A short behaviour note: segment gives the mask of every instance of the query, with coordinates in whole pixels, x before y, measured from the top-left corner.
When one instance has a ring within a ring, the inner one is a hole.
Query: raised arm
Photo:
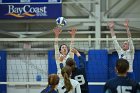
[[[126,20],[124,24],[124,26],[125,26],[128,37],[129,38],[131,38],[131,33],[129,29],[128,20]]]
[[[111,34],[113,41],[114,46],[117,52],[120,52],[122,50],[116,38],[116,36],[114,30],[114,22],[112,20],[111,23],[110,21],[108,25],[111,33]]]
[[[71,36],[70,51],[70,57],[73,58],[74,58],[74,53],[71,52],[71,51],[74,46],[74,40],[77,29],[73,28],[72,28],[70,32],[69,30],[69,32]]]
[[[134,52],[134,47],[133,42],[131,37],[131,33],[129,29],[128,20],[126,20],[125,24],[124,22],[124,26],[125,26],[128,38],[129,45],[129,49]]]
[[[72,51],[75,55],[76,54],[77,57],[81,57],[81,54],[78,52],[79,51],[74,48],[72,48],[71,53]]]
[[[71,50],[75,55],[76,53],[77,58],[78,56],[79,62],[79,67],[81,68],[85,68],[85,65],[84,60],[79,52],[79,51],[74,48]]]
[[[108,24],[110,31],[112,37],[116,36],[115,35],[114,28],[114,22],[112,21],[108,23]]]
[[[58,38],[61,32],[61,29],[57,27],[53,29],[55,36],[54,49],[55,47],[55,58],[58,59],[59,55],[59,51],[58,42]]]

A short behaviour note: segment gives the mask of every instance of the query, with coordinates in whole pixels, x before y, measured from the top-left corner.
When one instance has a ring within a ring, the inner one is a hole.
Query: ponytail
[[[71,72],[71,68],[69,66],[65,66],[67,67],[62,68],[61,73],[64,79],[64,83],[67,91],[68,93],[72,88],[73,90],[73,87],[71,83],[69,77],[70,79]]]

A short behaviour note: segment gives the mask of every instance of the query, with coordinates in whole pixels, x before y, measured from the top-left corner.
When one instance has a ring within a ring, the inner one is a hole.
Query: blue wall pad
[[[49,50],[48,53],[48,74],[50,74],[57,73],[57,69],[55,59],[55,54],[54,50]]]
[[[104,86],[99,86],[101,85],[97,86],[93,85],[95,86],[92,85],[89,85],[89,93],[105,93],[103,92]]]
[[[140,50],[136,50],[135,53],[134,62],[133,67],[135,75],[135,77],[136,81],[140,82]]]
[[[108,73],[109,77],[108,75],[109,79],[116,77],[117,73],[116,75],[115,69],[116,61],[118,60],[118,56],[117,52],[113,52],[112,54],[108,54],[108,71],[109,75]]]
[[[7,80],[7,75],[6,74],[7,70],[7,66],[6,55],[6,51],[0,51],[0,82],[6,82]],[[7,93],[7,86],[5,85],[0,85],[0,93]]]
[[[108,54],[107,50],[89,50],[88,55],[88,63],[87,68],[88,72],[87,70],[87,74],[88,78],[87,76],[89,82],[103,82],[107,80],[108,78]]]

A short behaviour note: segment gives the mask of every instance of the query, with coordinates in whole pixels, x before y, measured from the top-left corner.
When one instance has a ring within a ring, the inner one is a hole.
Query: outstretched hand
[[[53,31],[55,35],[55,37],[59,37],[59,36],[62,31],[62,29],[58,27],[57,27],[53,29]]]
[[[124,25],[126,28],[128,37],[131,37],[131,31],[130,33],[129,28],[128,21],[130,20],[127,19],[124,24]]]
[[[76,28],[71,28],[71,32],[70,30],[69,32],[72,38],[74,38],[77,30]]]
[[[127,30],[129,27],[128,22],[130,21],[127,19],[124,24],[124,25],[126,28]]]
[[[114,29],[114,22],[112,21],[108,23],[108,27],[111,29]]]
[[[78,56],[78,57],[81,56],[79,52],[79,51],[74,48],[70,51],[72,52]]]
[[[75,54],[79,53],[78,52],[74,47],[71,51],[72,52]]]
[[[108,23],[108,26],[110,30],[112,38],[114,35],[115,37],[114,26],[114,22],[112,21]]]

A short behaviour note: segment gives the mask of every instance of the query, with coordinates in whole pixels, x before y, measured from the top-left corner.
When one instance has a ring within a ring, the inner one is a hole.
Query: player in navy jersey
[[[73,47],[72,52],[78,56],[80,64],[79,65],[79,69],[76,65],[76,61],[75,63],[74,59],[70,58],[69,57],[66,61],[66,66],[70,66],[72,69],[72,73],[71,78],[76,80],[80,83],[81,91],[83,93],[88,93],[88,83],[86,78],[85,65],[84,61],[82,57],[79,52],[75,49]]]
[[[127,76],[127,72],[129,69],[129,64],[127,60],[123,59],[118,59],[120,60],[117,60],[116,66],[115,68],[118,76],[117,77],[110,80],[106,82],[106,83],[104,87],[104,93],[140,93],[140,85],[135,81]]]
[[[59,76],[55,74],[50,74],[48,78],[48,85],[45,89],[40,92],[42,93],[58,93],[57,86],[59,82]]]

